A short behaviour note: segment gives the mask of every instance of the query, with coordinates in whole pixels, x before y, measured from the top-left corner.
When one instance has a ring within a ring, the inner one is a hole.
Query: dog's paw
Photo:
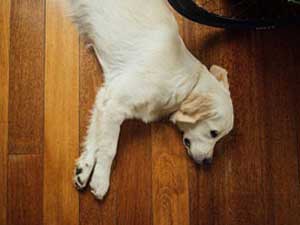
[[[77,160],[77,161],[74,173],[73,181],[75,185],[75,186],[78,190],[82,190],[87,185],[89,178],[91,175],[95,162],[95,160],[93,159],[87,159],[87,157],[82,157]]]
[[[90,184],[91,191],[92,193],[97,199],[102,200],[105,196],[108,191],[109,187],[109,177],[103,173],[104,171],[100,169],[102,168],[97,168],[97,165],[96,165],[94,173],[92,176]]]
[[[91,192],[95,197],[95,198],[99,200],[103,200],[103,199],[105,196],[108,190],[108,186],[104,188],[101,188],[101,186],[99,187],[95,186],[97,187],[92,187],[92,185],[90,185],[91,187]]]

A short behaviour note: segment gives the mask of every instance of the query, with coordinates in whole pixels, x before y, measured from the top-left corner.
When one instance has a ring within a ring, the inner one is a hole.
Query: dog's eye
[[[212,138],[216,138],[218,135],[218,131],[216,130],[212,130],[211,129],[210,134]]]
[[[184,138],[183,142],[184,142],[185,147],[190,148],[191,144],[189,139],[188,138]]]

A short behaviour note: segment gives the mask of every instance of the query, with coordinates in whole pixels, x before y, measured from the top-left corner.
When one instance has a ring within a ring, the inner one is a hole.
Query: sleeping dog
[[[176,21],[165,0],[71,0],[71,11],[72,17],[80,32],[86,35],[91,42],[97,57],[102,66],[105,79],[104,84],[98,92],[82,153],[76,164],[74,183],[78,189],[84,188],[91,176],[90,183],[91,191],[98,199],[102,199],[108,191],[112,163],[116,154],[120,128],[123,121],[127,119],[137,118],[145,122],[152,122],[170,114],[170,119],[183,133],[183,143],[188,153],[198,164],[211,162],[215,144],[233,128],[233,107],[230,95],[226,70],[218,66],[212,66],[209,70],[190,53],[179,35]]]

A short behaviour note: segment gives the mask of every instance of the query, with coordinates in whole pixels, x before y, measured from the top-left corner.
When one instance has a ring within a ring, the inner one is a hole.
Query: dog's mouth
[[[199,165],[203,164],[202,163],[202,161],[196,159],[193,155],[190,149],[186,148],[188,157],[194,162]]]
[[[203,165],[208,166],[212,164],[213,159],[212,157],[210,158],[198,159],[195,157],[193,155],[190,149],[187,149],[187,153],[190,159],[198,165],[200,166]]]

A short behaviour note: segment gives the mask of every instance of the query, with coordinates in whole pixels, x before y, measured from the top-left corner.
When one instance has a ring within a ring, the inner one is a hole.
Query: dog
[[[198,164],[211,162],[215,143],[232,130],[233,126],[234,116],[226,70],[214,64],[209,70],[188,51],[178,32],[178,26],[166,0],[71,0],[71,15],[81,34],[86,35],[91,42],[97,58],[102,66],[105,80],[96,97],[86,138],[81,155],[76,163],[74,182],[78,189],[83,189],[90,180],[91,192],[99,199],[103,199],[109,189],[111,166],[117,151],[117,147],[121,123],[127,119],[140,119],[147,123],[170,115],[170,121],[176,124],[183,133],[183,143],[190,157]]]

